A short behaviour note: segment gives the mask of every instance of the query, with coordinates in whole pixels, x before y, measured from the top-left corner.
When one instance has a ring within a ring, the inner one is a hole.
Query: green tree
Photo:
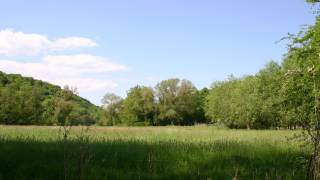
[[[161,82],[157,84],[156,88],[156,93],[158,104],[158,124],[163,125],[173,124],[180,125],[190,125],[196,123],[196,116],[199,104],[199,100],[197,90],[191,81],[186,80],[174,79],[168,79]]]
[[[210,90],[208,88],[204,88],[199,91],[198,92],[198,100],[199,104],[197,108],[196,118],[195,116],[195,118],[197,123],[209,123],[208,119],[210,119],[206,116],[205,111],[205,107],[207,99],[208,94],[209,96]]]
[[[280,95],[280,90],[282,86],[283,82],[283,75],[281,66],[277,63],[271,60],[256,76],[257,79],[256,86],[257,101],[259,101],[257,105],[259,107],[258,112],[256,119],[255,126],[261,128],[279,127],[281,126],[282,98]]]
[[[68,99],[67,102],[73,106],[71,114],[74,121],[74,123],[80,124],[89,123],[91,124],[96,122],[103,117],[98,113],[102,109],[73,93],[67,93],[59,87],[32,78],[22,77],[21,75],[11,74],[6,74],[0,71],[0,123],[7,124],[47,124],[49,125],[58,124],[57,117],[60,112],[59,118],[64,113],[58,109],[65,105],[61,99]],[[69,96],[68,98],[64,96]]]
[[[320,0],[306,0],[306,2],[311,3],[316,3],[320,2]]]
[[[65,86],[63,90],[56,96],[55,103],[55,109],[54,116],[57,121],[59,125],[64,126],[69,126],[73,125],[78,124],[78,117],[75,117],[73,113],[74,110],[76,105],[72,100],[73,99],[73,95],[77,93],[77,90],[72,88],[70,88],[67,86]]]
[[[206,115],[210,118],[212,122],[221,123],[226,125],[230,127],[239,128],[247,128],[249,129],[253,126],[257,119],[258,110],[259,104],[256,85],[257,85],[257,78],[254,76],[247,76],[243,78],[238,79],[231,76],[228,81],[214,83],[210,92],[207,98],[205,109],[206,111]]]
[[[153,125],[154,123],[155,107],[155,97],[153,89],[149,87],[141,86],[135,86],[129,90],[127,94],[127,98],[124,100],[123,107],[122,116],[121,116],[124,122],[125,123],[129,125]]]
[[[101,101],[103,105],[103,108],[106,112],[107,122],[104,124],[109,125],[115,125],[120,123],[119,120],[119,116],[122,104],[123,99],[119,96],[115,94],[111,93],[107,93],[103,98]]]
[[[19,115],[17,107],[17,101],[14,101],[17,99],[16,92],[12,89],[9,87],[5,87],[0,89],[0,119],[2,123],[7,124],[15,124],[18,119],[17,115],[18,116]]]
[[[50,96],[43,101],[41,106],[43,107],[42,119],[42,123],[48,125],[57,125],[58,123],[56,118],[54,117],[55,113],[55,98],[54,96]]]

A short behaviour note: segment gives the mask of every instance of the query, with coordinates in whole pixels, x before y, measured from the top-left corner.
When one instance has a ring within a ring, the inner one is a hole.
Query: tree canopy
[[[88,101],[75,94],[69,87],[62,89],[60,87],[41,81],[19,75],[11,74],[6,74],[0,71],[0,124],[38,124],[51,125],[58,124],[63,120],[72,118],[72,124],[82,124],[87,123],[91,124],[99,122],[101,117],[98,116],[100,108],[92,104]]]

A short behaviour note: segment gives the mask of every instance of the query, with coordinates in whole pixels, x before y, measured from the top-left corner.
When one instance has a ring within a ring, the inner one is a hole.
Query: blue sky
[[[270,0],[266,1],[248,0],[239,1],[191,0],[108,0],[58,0],[46,1],[0,0],[0,70],[10,73],[19,73],[48,81],[59,85],[68,84],[79,87],[80,95],[99,105],[101,97],[107,92],[114,92],[124,97],[129,88],[137,84],[153,86],[160,80],[175,77],[189,79],[199,88],[209,86],[213,81],[226,79],[230,73],[239,76],[246,74],[253,74],[263,67],[265,63],[272,59],[280,62],[286,50],[284,43],[275,43],[289,32],[294,33],[299,31],[302,25],[314,23],[314,18],[311,8],[302,0]]]

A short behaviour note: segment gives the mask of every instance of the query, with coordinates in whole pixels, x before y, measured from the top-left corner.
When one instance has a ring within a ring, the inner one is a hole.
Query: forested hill
[[[66,119],[73,124],[95,123],[99,121],[102,114],[102,110],[85,99],[79,96],[71,89],[67,87],[63,89],[55,85],[28,77],[24,77],[17,74],[7,74],[0,71],[0,124],[43,124],[52,125],[61,123],[60,121],[65,121]]]

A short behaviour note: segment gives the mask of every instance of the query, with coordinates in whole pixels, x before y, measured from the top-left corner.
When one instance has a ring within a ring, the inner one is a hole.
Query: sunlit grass
[[[301,147],[299,142],[287,139],[301,132],[281,130],[277,131],[267,130],[263,131],[231,130],[218,129],[214,127],[201,126],[193,127],[90,127],[89,133],[90,139],[90,151],[94,157],[90,163],[87,175],[89,179],[172,179],[180,178],[203,179],[232,179],[236,172],[244,179],[273,179],[277,178],[284,179],[302,179],[305,174],[305,161],[301,161],[307,156],[306,149]],[[9,179],[63,179],[63,169],[62,165],[63,157],[62,145],[59,139],[59,127],[23,126],[0,126],[1,145],[0,150],[0,178]],[[72,142],[70,148],[71,152],[77,150],[77,138],[83,131],[84,127],[73,127],[70,138]],[[76,161],[76,156],[72,160]]]

